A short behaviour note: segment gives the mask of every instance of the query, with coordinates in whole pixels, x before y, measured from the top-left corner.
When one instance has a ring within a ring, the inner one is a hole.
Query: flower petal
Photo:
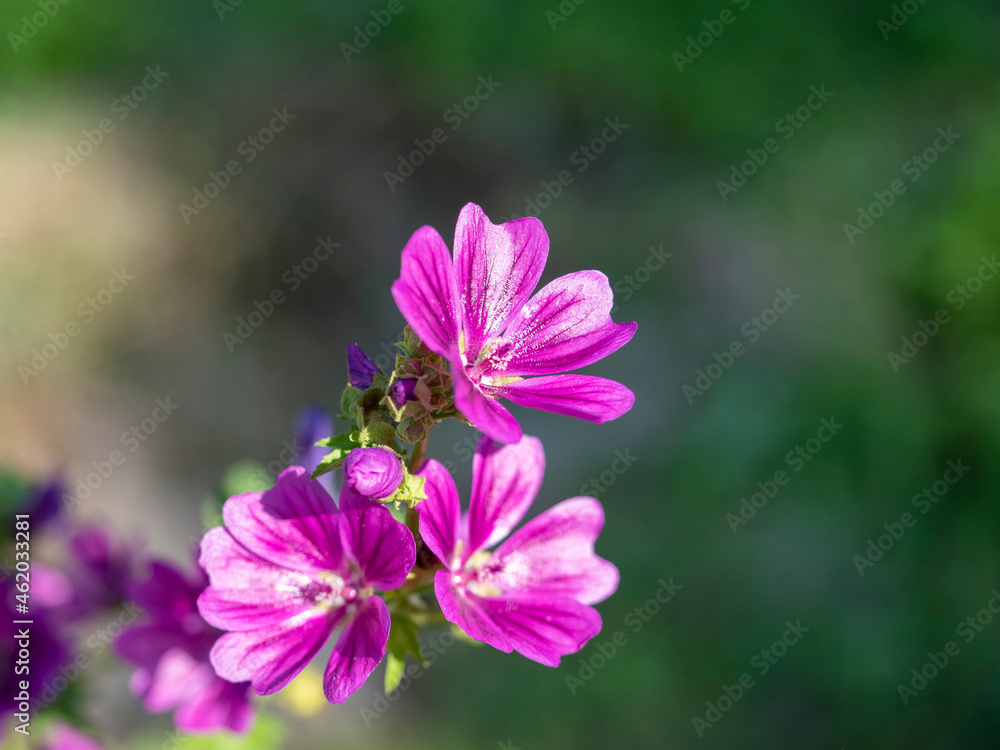
[[[365,390],[370,387],[376,374],[380,373],[379,369],[355,342],[349,342],[347,348],[347,356],[349,383],[353,386]]]
[[[454,247],[456,279],[462,302],[463,324],[466,363],[473,364],[484,344],[501,333],[522,308],[539,282],[547,259],[549,239],[540,221],[529,217],[494,225],[478,205],[469,202],[461,211],[456,226]]]
[[[223,518],[227,529],[239,543],[258,556],[276,565],[304,572],[341,569],[343,562],[339,539],[337,509],[333,500],[318,482],[311,481],[307,470],[298,466],[291,466],[282,472],[273,488],[262,493],[252,493],[230,497],[223,506]]]
[[[476,428],[493,439],[503,443],[514,443],[520,440],[522,433],[520,425],[510,413],[497,399],[486,396],[471,382],[460,365],[452,362],[451,370],[454,388],[455,405],[464,417]]]
[[[166,561],[153,560],[149,567],[149,573],[147,577],[130,581],[127,585],[128,595],[139,607],[155,619],[182,619],[197,611],[196,601],[207,582],[200,570],[196,572],[197,582],[190,581]]]
[[[149,712],[159,712],[171,710],[188,700],[207,685],[214,677],[208,664],[194,658],[183,649],[177,648],[163,653],[152,672],[152,678],[142,696],[143,705]]]
[[[484,373],[488,376],[525,376],[554,374],[578,369],[597,361],[617,350],[631,339],[637,328],[636,322],[615,324],[609,314],[613,304],[613,294],[606,276],[598,271],[581,271],[560,277],[551,282],[530,299],[507,329],[500,344],[489,356],[490,367]]]
[[[469,595],[460,584],[453,584],[453,572],[446,570],[438,570],[435,575],[434,584],[436,597],[446,620],[458,626],[473,639],[486,643],[505,653],[511,653],[513,646],[509,639],[493,621],[488,612],[489,607],[483,604],[482,598]]]
[[[210,654],[211,663],[218,676],[231,682],[250,681],[255,692],[261,695],[271,694],[285,687],[319,652],[345,611],[342,607],[325,612],[318,610],[308,615],[302,615],[290,621],[251,631],[225,633],[217,641]]]
[[[579,651],[602,627],[601,617],[595,609],[567,598],[542,595],[520,594],[507,594],[501,597],[487,597],[467,596],[479,610],[486,613],[497,628],[497,633],[519,653],[528,658],[548,666],[558,666],[561,656]]]
[[[619,580],[618,569],[611,563],[594,554],[594,543],[604,524],[603,508],[597,500],[587,497],[578,497],[563,501],[530,521],[517,531],[496,550],[489,563],[497,568],[496,580],[505,591],[513,590],[541,595],[568,597],[584,604],[593,604],[604,600],[616,590]]]
[[[198,607],[202,617],[213,626],[226,630],[247,631],[277,624],[311,608],[314,603],[300,593],[312,580],[307,574],[276,566],[258,557],[239,544],[225,528],[217,527],[210,530],[203,539],[201,545],[200,564],[208,573],[211,583],[198,599]]]
[[[402,315],[426,346],[442,356],[448,356],[457,349],[459,334],[459,302],[453,263],[445,243],[434,228],[426,226],[417,230],[403,249],[400,276],[392,287],[392,294]]]
[[[334,429],[331,415],[320,407],[314,406],[303,410],[296,425],[295,436],[295,446],[297,453],[295,464],[300,465],[311,474],[322,460],[329,452],[329,448],[315,445],[315,443],[334,434]],[[317,479],[327,492],[333,493],[333,474],[328,472]]]
[[[413,537],[409,529],[394,519],[389,510],[383,505],[369,501],[345,487],[340,498],[342,510],[340,520],[341,539],[345,555],[357,565],[366,584],[379,589],[390,590],[402,585],[414,564],[416,555]]]
[[[617,418],[631,409],[634,402],[634,393],[617,381],[594,376],[571,374],[561,374],[527,379],[485,389],[493,395],[502,396],[519,405],[580,418],[592,422],[601,423]]]
[[[392,495],[403,480],[403,472],[399,457],[391,450],[381,447],[371,447],[352,450],[343,464],[344,486],[352,489],[365,498],[386,498]]]
[[[175,714],[174,718],[176,726],[183,731],[191,733],[206,733],[225,728],[237,733],[245,733],[253,723],[254,711],[248,695],[250,687],[249,682],[231,683],[212,674],[212,678],[206,686],[182,705]]]
[[[523,517],[537,495],[544,474],[545,458],[541,441],[534,437],[524,436],[519,442],[500,447],[486,436],[480,440],[473,458],[473,477],[469,516],[468,542],[462,557],[463,564],[474,553],[503,539]]]
[[[344,628],[332,652],[324,675],[324,691],[328,701],[340,705],[354,692],[362,686],[371,673],[383,658],[390,628],[390,616],[387,607],[380,597],[372,596],[360,607],[354,617]]]
[[[414,506],[419,516],[419,530],[421,538],[435,555],[448,567],[458,567],[459,563],[453,559],[461,533],[461,509],[457,489],[451,475],[443,465],[436,460],[431,459],[426,462],[417,475],[425,478],[425,491],[428,497]]]

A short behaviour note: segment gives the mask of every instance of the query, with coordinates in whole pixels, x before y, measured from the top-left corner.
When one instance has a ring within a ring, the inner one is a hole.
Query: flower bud
[[[354,342],[349,342],[347,349],[347,356],[349,379],[351,385],[364,390],[371,387],[374,377],[380,370]]]
[[[392,496],[403,480],[403,472],[399,457],[389,449],[380,447],[353,449],[348,455],[343,466],[345,487],[350,488],[362,496],[375,499]]]

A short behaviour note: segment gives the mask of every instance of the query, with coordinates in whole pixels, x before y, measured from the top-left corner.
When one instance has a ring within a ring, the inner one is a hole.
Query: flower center
[[[499,596],[505,592],[497,586],[494,580],[494,571],[488,563],[491,557],[490,553],[486,551],[481,551],[470,557],[462,571],[454,573],[452,580],[454,585],[463,587],[470,592],[478,596],[486,597]]]
[[[345,581],[341,576],[329,571],[319,573],[316,577],[300,588],[300,593],[302,597],[313,602],[316,607],[327,609],[333,609],[352,602],[365,594],[365,589],[361,590]]]

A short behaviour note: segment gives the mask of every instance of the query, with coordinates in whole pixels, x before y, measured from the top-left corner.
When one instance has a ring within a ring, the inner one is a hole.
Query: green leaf
[[[347,385],[341,396],[340,407],[343,414],[350,414],[352,405],[357,402],[363,393],[362,390],[352,385]]]
[[[344,433],[319,440],[314,444],[317,446],[337,448],[350,451],[349,450],[359,446],[361,444],[354,439],[354,433]]]
[[[385,445],[391,443],[396,436],[396,431],[394,427],[383,420],[375,418],[361,431],[360,436],[362,444],[367,446],[374,445]]]
[[[405,658],[400,658],[391,652],[387,654],[384,687],[386,695],[391,693],[397,689],[400,683],[404,673],[405,663]]]

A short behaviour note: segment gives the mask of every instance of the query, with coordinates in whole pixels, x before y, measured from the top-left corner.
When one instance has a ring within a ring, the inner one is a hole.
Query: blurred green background
[[[61,468],[72,484],[121,445],[120,436],[168,396],[180,406],[83,505],[83,517],[107,519],[154,551],[185,561],[201,528],[200,499],[236,459],[276,460],[300,408],[311,401],[334,408],[345,378],[344,347],[352,339],[376,357],[404,325],[389,293],[403,246],[416,227],[433,224],[449,242],[460,206],[476,201],[498,223],[537,197],[552,246],[543,282],[582,267],[605,271],[617,291],[615,319],[640,322],[634,342],[588,371],[625,381],[638,396],[632,413],[603,427],[513,407],[526,430],[545,441],[549,470],[533,513],[580,492],[599,496],[608,516],[597,550],[621,568],[621,589],[600,607],[606,630],[557,670],[488,649],[455,644],[376,720],[363,720],[382,681],[374,678],[348,705],[291,721],[287,748],[988,748],[1000,738],[1000,622],[991,621],[966,644],[955,628],[985,607],[1000,581],[1000,279],[968,284],[1000,246],[1000,106],[997,3],[973,0],[884,2],[493,2],[108,2],[7,0],[0,11],[0,462],[36,477]],[[87,712],[111,747],[162,735],[170,719],[146,716],[125,691],[126,667],[87,687]],[[455,423],[432,438],[431,456],[453,463],[463,497],[469,481],[465,428]],[[223,337],[276,288],[288,298],[244,343],[229,347]],[[951,639],[962,651],[905,705],[898,689]],[[861,576],[857,559],[908,511],[915,523]],[[782,469],[789,478],[743,526],[726,517]],[[925,514],[912,498],[944,477],[949,460],[971,467]],[[23,366],[72,320],[82,329],[44,368],[26,376]],[[196,216],[181,211],[230,160],[241,168]],[[122,268],[135,279],[93,315],[77,312]],[[809,630],[762,674],[760,654],[799,620]],[[861,235],[845,230],[898,179],[904,188]],[[805,463],[793,456],[831,418],[844,426]],[[261,151],[244,143],[271,122],[274,108],[294,116]],[[734,341],[744,350],[705,390],[696,380]],[[320,236],[340,244],[334,255],[291,283]],[[707,729],[718,701],[746,672],[755,683]],[[635,615],[672,578],[681,590],[644,623]],[[915,351],[903,344],[943,307],[949,319]],[[422,160],[408,156],[438,128],[446,137]],[[619,630],[628,638],[605,663],[594,658]],[[767,313],[779,290],[799,297],[781,314]],[[403,160],[422,161],[401,183],[386,178]],[[628,126],[611,142],[598,143],[607,118]],[[750,173],[736,191],[719,190],[735,170]],[[636,457],[624,470],[616,451]]]

